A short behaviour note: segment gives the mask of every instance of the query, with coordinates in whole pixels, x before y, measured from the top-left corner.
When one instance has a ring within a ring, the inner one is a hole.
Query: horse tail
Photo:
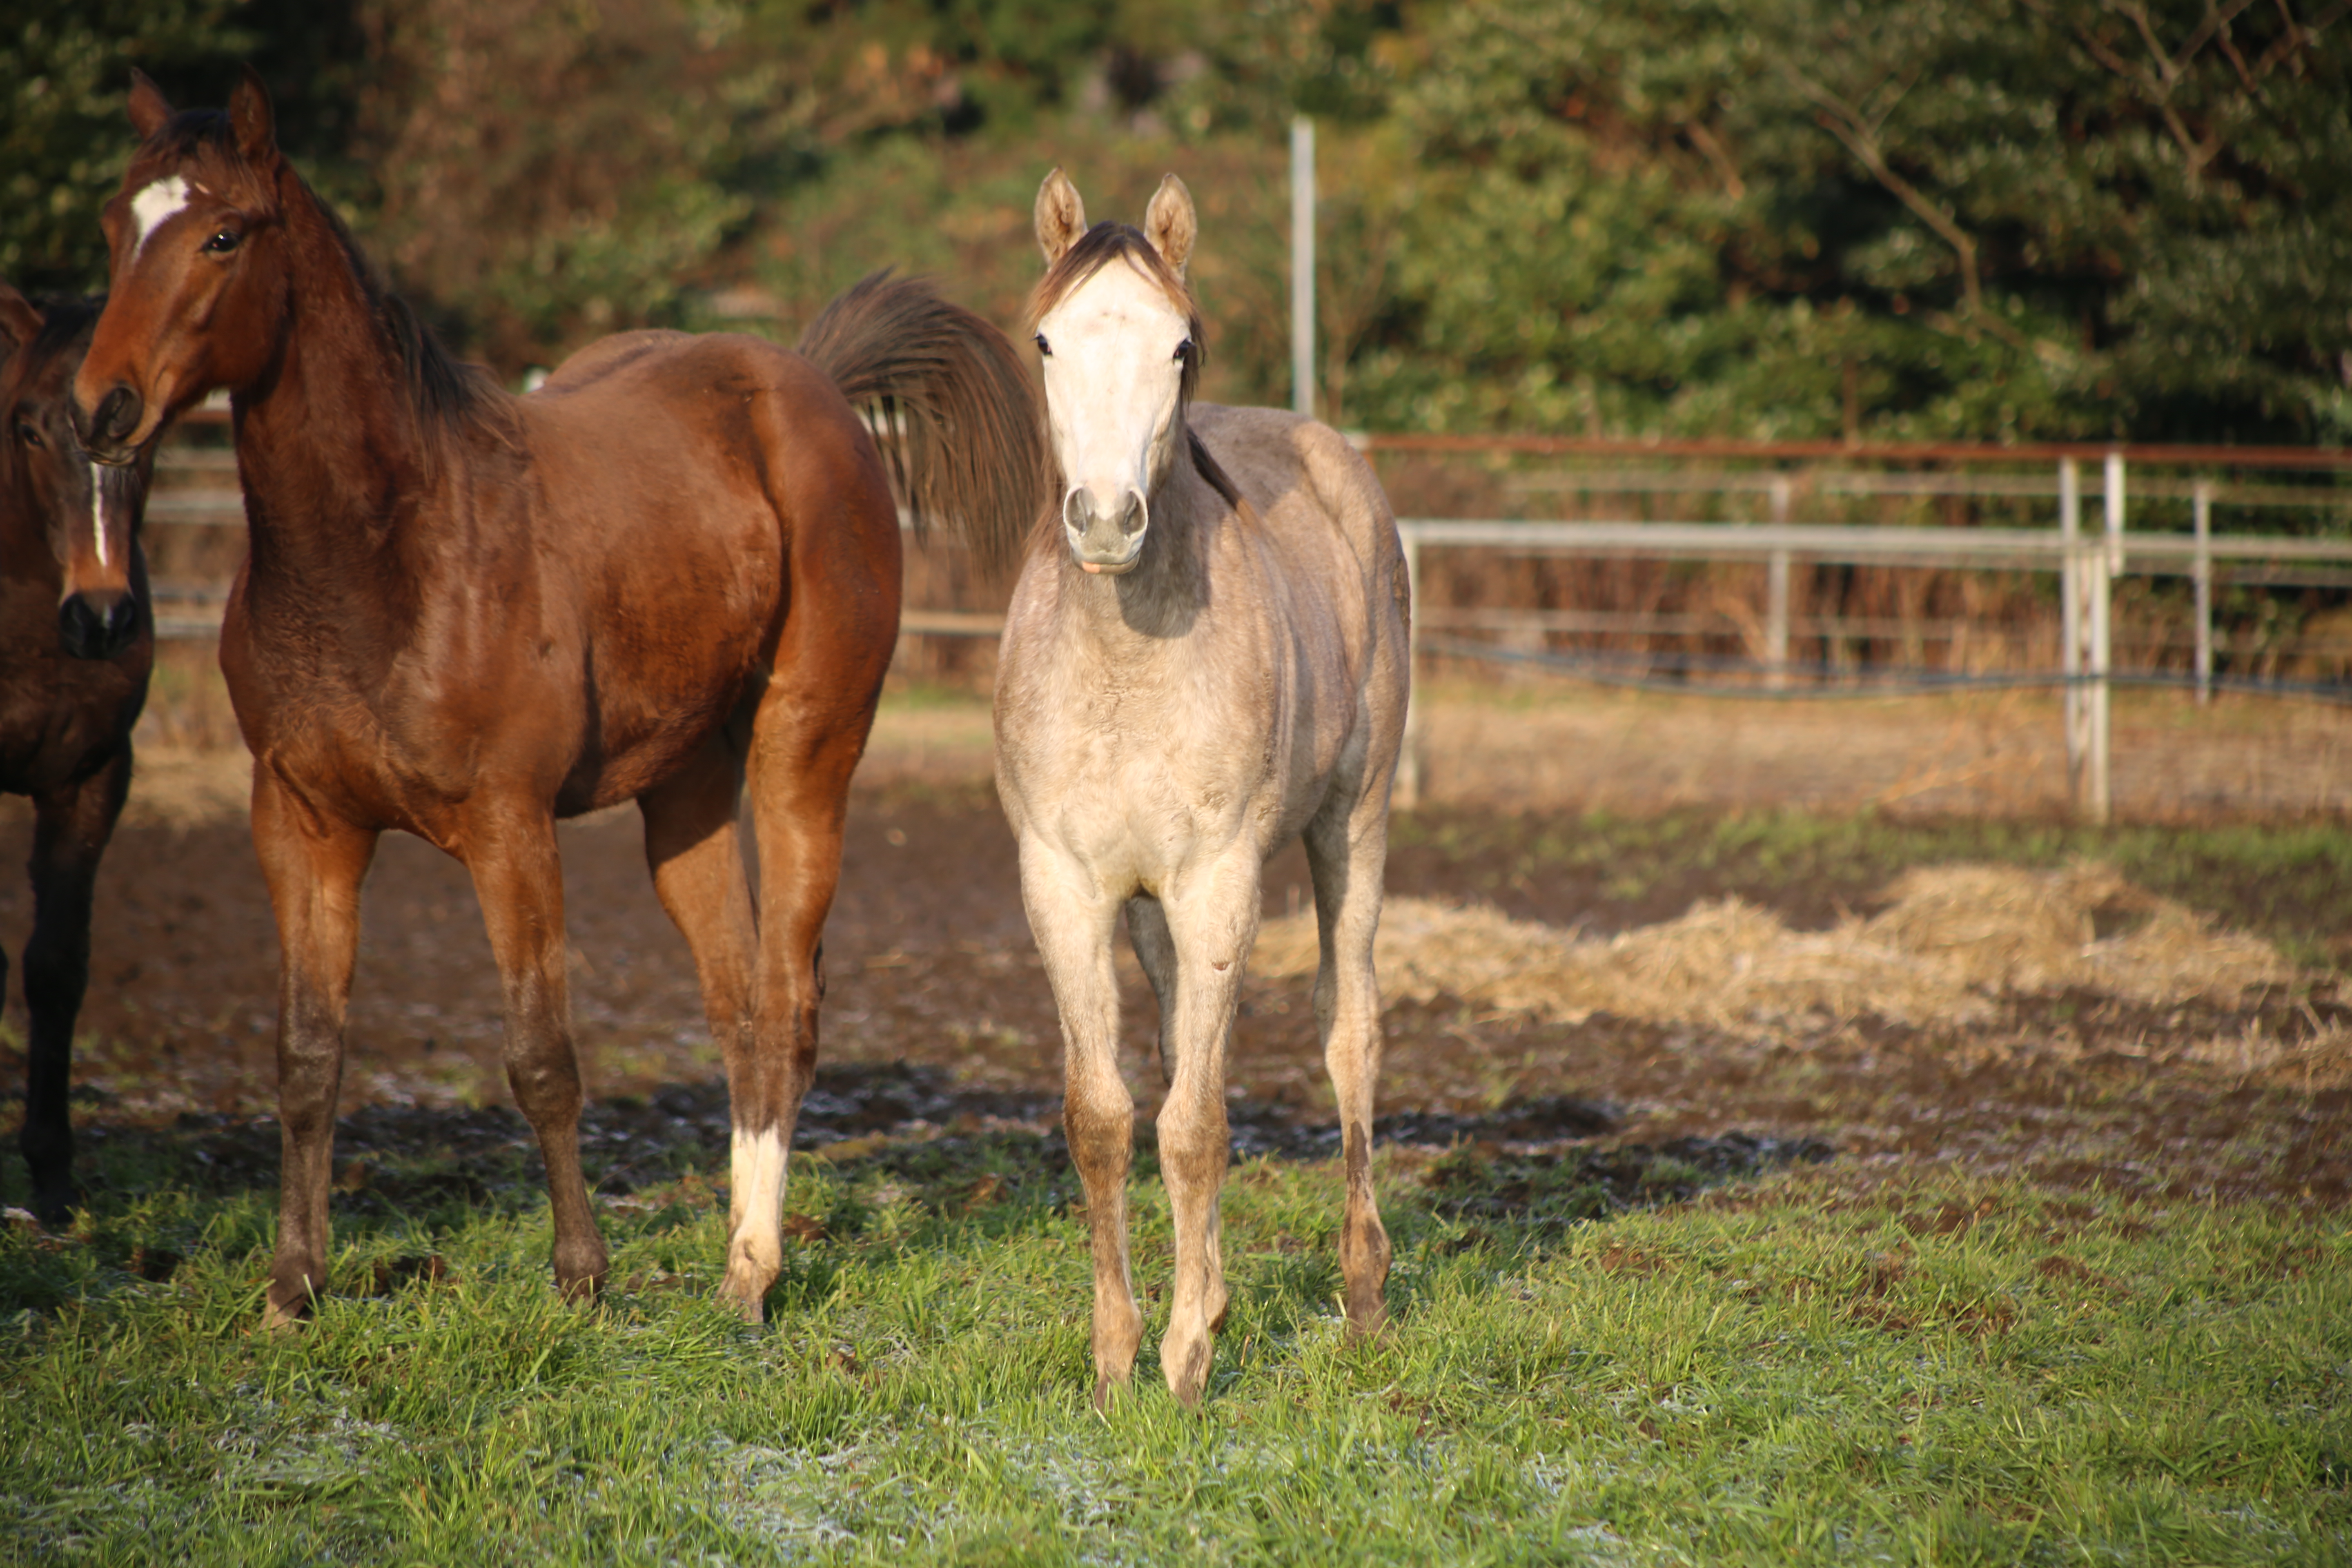
[[[1003,334],[985,320],[942,299],[924,280],[895,278],[885,269],[869,274],[825,306],[803,333],[797,351],[824,372],[853,405],[877,410],[880,444],[919,539],[932,518],[949,519],[983,567],[993,571],[1009,563],[1045,501],[1047,455],[1039,401],[1025,366]]]

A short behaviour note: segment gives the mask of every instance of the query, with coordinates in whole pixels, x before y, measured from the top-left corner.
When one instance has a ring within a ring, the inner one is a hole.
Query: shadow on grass
[[[787,1311],[825,1300],[848,1265],[845,1244],[953,1245],[1029,1232],[1083,1211],[1084,1196],[1067,1152],[1055,1097],[961,1089],[942,1070],[899,1064],[824,1068],[802,1110],[794,1148],[822,1157],[831,1179],[794,1186],[785,1270],[769,1296],[772,1308]],[[1704,1188],[1790,1163],[1827,1159],[1828,1144],[1732,1134],[1654,1146],[1601,1143],[1616,1123],[1608,1107],[1554,1097],[1506,1105],[1486,1117],[1402,1113],[1377,1123],[1375,1146],[1409,1146],[1433,1157],[1416,1184],[1392,1184],[1382,1203],[1401,1237],[1437,1221],[1447,1251],[1540,1245],[1568,1226],[1690,1196]],[[276,1119],[189,1115],[161,1128],[96,1121],[79,1130],[84,1204],[67,1235],[45,1238],[11,1210],[12,1222],[51,1249],[74,1245],[121,1280],[165,1281],[196,1247],[265,1246],[278,1179],[279,1135]],[[544,1205],[544,1173],[530,1129],[513,1110],[370,1107],[338,1121],[332,1217],[339,1243],[375,1241],[372,1272],[337,1286],[379,1295],[442,1275],[430,1238],[487,1213],[516,1215]],[[607,1205],[664,1230],[725,1210],[730,1116],[723,1081],[595,1101],[583,1118],[582,1141],[588,1182]],[[1338,1128],[1299,1120],[1278,1107],[1235,1102],[1229,1109],[1235,1160],[1322,1161],[1338,1154]],[[1235,1290],[1257,1300],[1319,1301],[1337,1287],[1330,1247],[1318,1240],[1239,1260]],[[0,1313],[53,1309],[67,1283],[40,1266],[38,1244],[0,1265]],[[1136,1181],[1157,1182],[1151,1123],[1139,1120]],[[1256,1331],[1287,1331],[1268,1319]]]

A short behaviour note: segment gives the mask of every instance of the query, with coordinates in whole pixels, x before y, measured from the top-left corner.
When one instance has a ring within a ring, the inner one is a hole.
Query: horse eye
[[[1050,345],[1045,336],[1042,333],[1037,333],[1034,340],[1041,356],[1051,357],[1052,352]]]
[[[1193,354],[1194,346],[1191,340],[1187,339],[1179,343],[1173,356],[1176,363],[1190,364]]]
[[[206,240],[201,249],[207,253],[224,253],[234,251],[241,242],[242,235],[232,229],[225,229],[216,232]]]
[[[28,423],[20,423],[16,428],[19,437],[27,447],[37,449],[43,447],[44,443],[37,430]]]

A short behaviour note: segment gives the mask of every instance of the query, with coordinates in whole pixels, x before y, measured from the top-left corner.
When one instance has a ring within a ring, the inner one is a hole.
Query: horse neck
[[[233,397],[240,474],[247,498],[257,588],[284,571],[331,578],[383,541],[395,513],[411,511],[431,476],[418,416],[409,399],[405,367],[375,313],[352,258],[308,190],[289,173],[282,192],[291,244],[277,356],[262,379]]]

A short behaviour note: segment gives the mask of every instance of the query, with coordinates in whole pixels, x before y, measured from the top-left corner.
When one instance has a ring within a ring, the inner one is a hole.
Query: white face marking
[[[1115,260],[1083,283],[1038,322],[1050,351],[1043,360],[1051,437],[1070,490],[1084,487],[1110,506],[1130,490],[1148,499],[1156,479],[1165,476],[1183,370],[1175,354],[1188,334],[1185,318],[1156,283],[1130,264]]]
[[[190,193],[188,182],[175,174],[152,183],[132,198],[131,211],[135,225],[132,260],[136,259],[149,237],[161,225],[185,209]]]
[[[96,552],[100,567],[110,565],[110,560],[104,510],[104,477],[100,466],[94,461],[89,464],[92,494],[91,515]]]

